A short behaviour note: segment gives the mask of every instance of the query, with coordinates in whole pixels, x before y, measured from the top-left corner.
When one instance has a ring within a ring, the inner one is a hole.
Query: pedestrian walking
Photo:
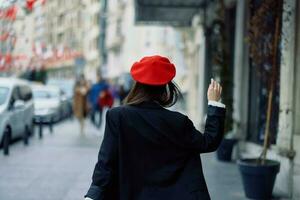
[[[82,76],[76,81],[75,85],[74,92],[73,108],[74,114],[77,118],[79,120],[80,128],[80,132],[82,136],[84,133],[84,122],[88,112],[87,97],[88,88],[87,83],[83,76]]]
[[[114,98],[112,92],[108,89],[106,89],[100,93],[98,101],[98,105],[102,111],[105,108],[112,108],[112,107],[114,103]]]
[[[88,99],[90,107],[91,107],[90,116],[92,122],[96,127],[100,127],[101,125],[102,113],[103,111],[101,107],[99,107],[99,96],[102,92],[108,88],[108,84],[106,82],[101,76],[98,72],[97,77],[97,82],[94,84],[92,86],[88,94]]]
[[[207,92],[208,100],[208,109],[205,130],[203,134],[196,130],[191,120],[183,114],[165,109],[175,104],[181,93],[172,80],[176,73],[175,67],[167,58],[160,56],[151,56],[144,58],[138,62],[134,63],[131,69],[131,75],[136,82],[125,100],[125,105],[111,109],[107,112],[104,138],[99,152],[98,161],[95,167],[92,179],[92,183],[86,195],[86,199],[101,200],[209,200],[210,198],[202,170],[201,160],[199,154],[215,151],[219,145],[223,137],[225,113],[225,105],[219,102],[222,89],[218,83],[212,80]]]

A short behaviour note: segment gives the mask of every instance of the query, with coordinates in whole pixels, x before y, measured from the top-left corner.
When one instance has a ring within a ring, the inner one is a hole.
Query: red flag
[[[12,58],[11,54],[7,54],[5,58],[5,63],[11,63],[12,62]]]
[[[28,11],[32,11],[35,3],[37,1],[35,0],[26,0],[26,7]]]
[[[17,7],[14,5],[12,6],[6,10],[5,17],[8,19],[15,20],[16,18],[17,11]]]

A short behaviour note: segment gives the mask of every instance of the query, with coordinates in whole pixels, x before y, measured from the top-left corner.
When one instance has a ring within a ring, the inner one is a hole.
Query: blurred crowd
[[[123,84],[116,84],[112,81],[108,81],[99,74],[97,74],[97,81],[93,84],[89,81],[85,79],[84,75],[79,76],[75,82],[73,100],[73,111],[75,116],[78,120],[80,124],[80,130],[81,134],[84,134],[84,124],[87,117],[91,120],[92,124],[99,128],[100,128],[103,120],[103,114],[106,108],[110,108],[116,105],[120,105],[123,101],[129,92]]]

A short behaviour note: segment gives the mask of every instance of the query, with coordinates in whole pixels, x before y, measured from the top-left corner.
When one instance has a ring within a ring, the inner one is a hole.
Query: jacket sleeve
[[[117,170],[118,144],[118,125],[115,121],[117,117],[112,114],[111,111],[108,111],[106,117],[106,124],[104,136],[100,149],[98,156],[98,160],[96,164],[92,178],[92,183],[85,197],[88,197],[94,200],[104,200],[108,199],[107,194],[111,189],[113,180],[115,176]]]
[[[192,121],[187,117],[185,119],[185,137],[186,144],[191,151],[195,151],[198,153],[203,153],[215,151],[218,147],[223,137],[224,132],[225,108],[223,108],[215,106],[208,106],[207,118],[206,120],[205,129],[203,134],[198,131],[194,126]]]

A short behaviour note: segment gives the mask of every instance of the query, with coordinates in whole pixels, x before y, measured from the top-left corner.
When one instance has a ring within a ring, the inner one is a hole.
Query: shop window
[[[269,69],[267,67],[262,71],[258,71],[250,59],[250,82],[249,84],[250,88],[249,93],[249,97],[248,130],[248,135],[247,140],[257,143],[263,143],[264,138],[264,134],[267,114],[268,94],[268,83],[270,78],[267,74],[269,73]],[[271,137],[271,143],[275,145],[278,127],[279,105],[279,87],[280,85],[279,76],[278,74],[276,88],[273,97],[272,110],[270,127]]]
[[[278,128],[279,108],[280,70],[280,54],[279,45],[277,46],[278,50],[276,55],[274,54],[274,49],[272,45],[274,45],[276,30],[275,26],[281,31],[281,25],[276,25],[276,18],[281,19],[280,12],[273,13],[275,3],[278,3],[279,8],[282,4],[277,1],[272,3],[258,0],[251,0],[250,9],[249,48],[250,55],[249,62],[250,67],[249,80],[248,130],[247,136],[247,140],[256,143],[263,144],[266,126],[269,92],[272,84],[274,85],[271,108],[270,127],[269,126],[270,136],[270,143],[275,145]],[[263,10],[264,16],[260,15],[262,8],[270,10]],[[260,24],[264,24],[263,28]]]

